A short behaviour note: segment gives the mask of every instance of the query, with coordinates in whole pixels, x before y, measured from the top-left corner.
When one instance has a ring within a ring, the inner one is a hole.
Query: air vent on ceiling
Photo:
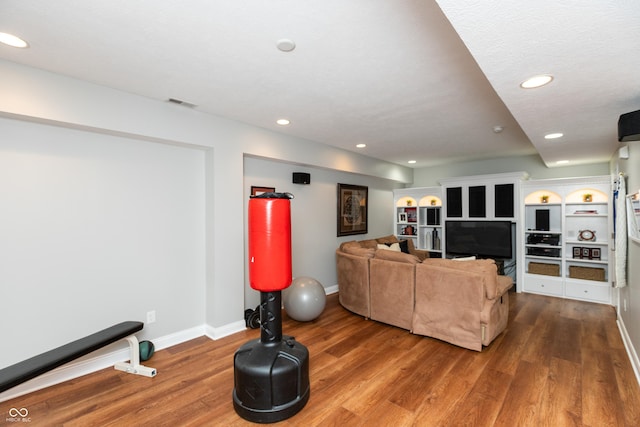
[[[192,103],[174,98],[170,98],[169,97],[168,102],[172,103],[186,107],[190,108],[194,108],[198,105]]]

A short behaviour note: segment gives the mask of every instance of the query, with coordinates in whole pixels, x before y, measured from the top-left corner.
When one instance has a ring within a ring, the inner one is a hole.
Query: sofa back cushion
[[[366,248],[358,246],[346,246],[343,248],[343,252],[353,255],[362,257],[373,258],[373,257],[375,253],[375,249],[370,248]]]
[[[406,263],[415,265],[421,262],[417,256],[400,252],[389,250],[384,249],[380,249],[375,252],[374,259],[379,259],[398,262],[402,263]]]
[[[370,239],[368,240],[364,240],[357,242],[359,243],[361,247],[376,249],[377,247],[378,242],[374,239]]]
[[[486,298],[491,299],[495,299],[497,295],[497,267],[494,260],[488,259],[461,261],[455,261],[450,259],[430,258],[423,261],[423,263],[436,266],[475,273],[481,275],[484,280]]]
[[[377,243],[383,244],[387,244],[398,243],[399,241],[395,235],[389,235],[387,236],[381,237],[376,239]]]

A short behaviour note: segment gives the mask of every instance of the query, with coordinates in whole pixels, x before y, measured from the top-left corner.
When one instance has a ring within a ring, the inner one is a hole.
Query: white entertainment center
[[[453,257],[458,256],[447,251],[447,222],[478,224],[489,222],[510,222],[512,226],[511,259],[501,259],[505,264],[505,273],[513,276],[518,291],[611,304],[611,286],[613,279],[612,254],[613,247],[612,226],[612,177],[606,176],[537,180],[530,180],[525,172],[442,179],[439,186],[399,189],[394,191],[395,218],[394,223],[395,234],[402,239],[413,239],[415,247],[430,251],[432,257]]]

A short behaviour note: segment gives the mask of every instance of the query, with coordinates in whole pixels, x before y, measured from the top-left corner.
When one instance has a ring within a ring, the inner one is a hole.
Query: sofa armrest
[[[339,292],[339,301],[342,306],[351,311],[367,318],[370,317],[369,271],[369,264],[370,258],[362,256],[354,255],[338,250],[336,252],[336,268]]]

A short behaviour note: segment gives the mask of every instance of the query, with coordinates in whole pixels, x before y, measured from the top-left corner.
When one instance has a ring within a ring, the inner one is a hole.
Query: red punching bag
[[[249,266],[250,285],[253,289],[263,292],[281,291],[291,285],[292,279],[291,240],[290,194],[285,193],[270,193],[268,197],[254,197],[249,200],[248,222]]]

